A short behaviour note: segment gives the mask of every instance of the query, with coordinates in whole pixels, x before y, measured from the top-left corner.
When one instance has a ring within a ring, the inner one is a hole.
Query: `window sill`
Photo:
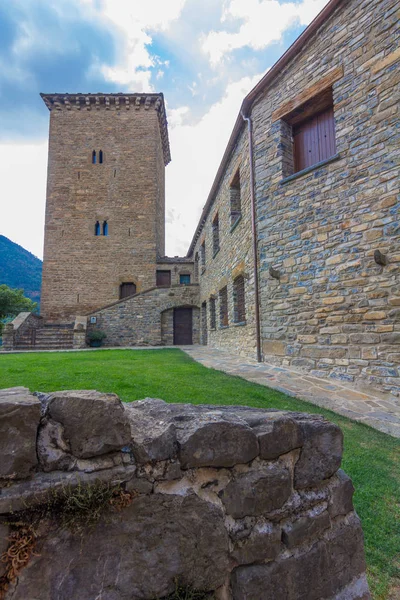
[[[323,161],[322,161],[295,173],[285,178],[280,181],[280,185],[283,185],[312,172],[326,165],[336,161],[341,158],[340,154],[335,154],[335,155]]]
[[[242,219],[242,215],[241,214],[231,226],[230,230],[230,234],[231,233],[235,230],[237,226]]]
[[[228,329],[229,327],[229,325],[221,325],[220,324],[219,329]]]
[[[236,322],[232,324],[236,327],[242,326],[246,326],[247,324],[247,322],[245,321],[241,321],[243,322]]]
[[[220,250],[220,248],[218,248],[213,254],[213,259],[216,257]]]

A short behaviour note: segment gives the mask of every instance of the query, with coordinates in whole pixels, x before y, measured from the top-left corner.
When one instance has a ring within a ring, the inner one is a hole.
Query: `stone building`
[[[399,16],[397,0],[332,0],[243,101],[242,107],[187,256],[200,259],[200,303],[206,310],[208,344],[249,356],[346,381],[366,382],[399,393],[400,334],[399,113]]]
[[[163,95],[43,95],[51,111],[49,169],[42,307],[45,323],[85,316],[74,323],[79,329],[89,316],[89,326],[105,329],[108,345],[194,343],[198,341],[242,355],[349,382],[372,384],[384,390],[400,393],[400,335],[399,112],[400,90],[398,0],[332,0],[245,98],[186,258],[164,258],[164,165],[170,160]],[[8,328],[5,347],[14,347],[19,333]]]

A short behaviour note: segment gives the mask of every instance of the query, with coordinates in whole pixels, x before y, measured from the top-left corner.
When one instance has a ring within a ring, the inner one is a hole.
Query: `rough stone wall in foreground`
[[[21,511],[39,506],[58,491],[91,485],[98,480],[121,486],[126,502],[120,513],[110,508],[106,518],[80,534],[46,519],[38,526],[34,553],[8,589],[5,600],[69,600],[76,597],[80,600],[151,600],[164,597],[174,590],[175,578],[192,589],[212,592],[218,600],[330,600],[368,600],[370,596],[366,582],[362,530],[352,505],[353,485],[340,468],[343,435],[338,427],[319,416],[260,409],[165,403],[161,400],[148,399],[123,405],[116,395],[87,391],[66,391],[35,397],[22,387],[0,392],[0,448],[3,459],[0,466],[0,550],[7,552],[10,522],[28,518]]]
[[[365,383],[400,393],[400,305],[399,142],[400,70],[398,0],[352,0],[344,2],[253,106],[256,184],[258,219],[263,350],[265,360],[309,371],[314,375]],[[343,71],[333,85],[333,94],[338,160],[284,183],[282,179],[288,174],[287,149],[290,144],[283,121],[275,120],[273,113],[330,74],[336,69]],[[373,258],[377,250],[388,256],[388,264],[380,267]],[[270,265],[281,272],[280,282],[269,275]]]

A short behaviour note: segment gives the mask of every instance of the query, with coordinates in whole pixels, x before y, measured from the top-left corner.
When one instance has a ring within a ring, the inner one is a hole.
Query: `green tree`
[[[0,284],[0,334],[2,329],[2,321],[7,320],[11,317],[15,317],[20,312],[34,312],[38,304],[24,296],[23,290],[17,289],[13,289],[4,284]]]

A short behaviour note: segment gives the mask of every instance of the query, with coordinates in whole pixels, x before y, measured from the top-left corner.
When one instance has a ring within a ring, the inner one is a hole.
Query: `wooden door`
[[[192,329],[193,323],[192,312],[192,308],[174,308],[174,345],[192,345]]]
[[[156,286],[159,287],[170,286],[171,284],[171,271],[167,270],[157,270],[156,275]]]
[[[136,294],[136,285],[132,282],[125,282],[127,283],[122,283],[120,286],[120,299],[122,299]]]

